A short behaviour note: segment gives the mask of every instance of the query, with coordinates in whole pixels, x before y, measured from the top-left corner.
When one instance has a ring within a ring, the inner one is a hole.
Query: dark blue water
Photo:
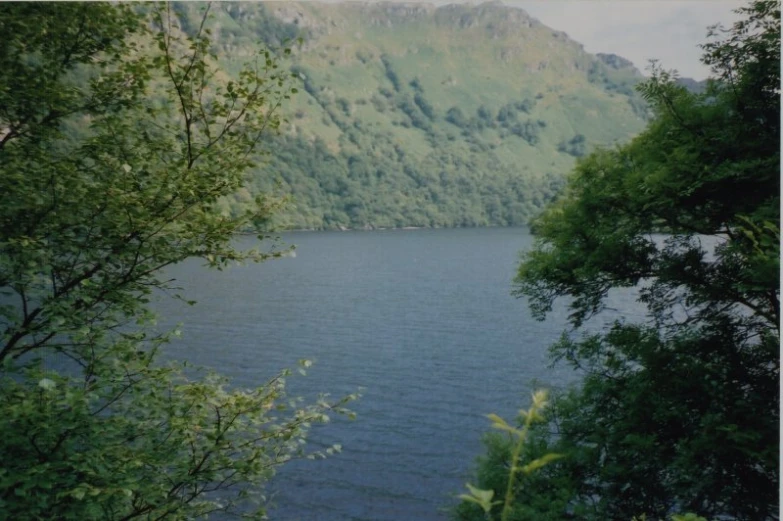
[[[340,442],[344,452],[328,460],[295,462],[283,468],[270,486],[276,508],[270,512],[272,520],[339,521],[445,520],[456,494],[462,492],[481,449],[480,436],[489,428],[485,414],[494,412],[511,419],[520,407],[527,406],[532,387],[559,387],[576,377],[568,368],[548,369],[547,349],[566,327],[563,312],[554,312],[545,323],[532,320],[524,302],[509,295],[520,251],[530,247],[532,239],[526,230],[504,228],[355,232],[304,232],[287,234],[283,240],[296,245],[296,256],[219,272],[207,270],[191,262],[169,271],[185,289],[184,295],[200,302],[193,308],[168,299],[158,304],[163,324],[183,323],[183,339],[170,347],[169,355],[220,370],[242,386],[259,385],[283,367],[293,367],[302,357],[316,361],[306,378],[292,378],[290,389],[307,397],[323,391],[338,396],[364,388],[362,399],[351,407],[359,414],[355,422],[339,421],[316,429],[310,439],[314,448]],[[622,298],[614,306],[626,307]]]

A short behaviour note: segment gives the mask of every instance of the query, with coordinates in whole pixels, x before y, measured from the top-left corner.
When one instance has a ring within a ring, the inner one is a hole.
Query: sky
[[[565,32],[573,39],[584,45],[586,51],[593,53],[601,52],[618,54],[632,61],[643,73],[650,59],[657,59],[664,68],[678,70],[681,76],[701,80],[707,77],[710,70],[698,61],[702,53],[697,45],[706,41],[707,27],[719,22],[728,27],[739,18],[732,10],[748,4],[737,0],[506,0],[504,4],[520,7],[546,25]]]
[[[681,76],[701,80],[708,76],[710,70],[699,62],[701,51],[697,45],[706,41],[707,27],[719,23],[729,28],[738,18],[733,10],[749,3],[741,0],[503,0],[503,4],[520,7],[551,28],[566,32],[571,38],[584,45],[586,51],[593,53],[614,53],[630,60],[644,73],[650,59],[657,59],[665,69],[676,69]],[[483,0],[399,0],[410,2],[442,5],[452,3],[480,4]]]

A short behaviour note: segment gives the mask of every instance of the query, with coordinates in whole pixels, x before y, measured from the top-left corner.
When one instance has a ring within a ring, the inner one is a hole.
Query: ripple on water
[[[530,235],[523,229],[466,229],[349,233],[293,233],[283,239],[297,245],[297,257],[211,273],[190,262],[169,271],[199,305],[190,307],[165,299],[158,304],[163,326],[183,322],[184,339],[171,347],[171,355],[220,370],[245,387],[263,382],[284,367],[292,367],[300,357],[317,360],[307,378],[290,378],[290,391],[310,397],[323,390],[337,396],[364,387],[363,398],[352,407],[359,413],[356,422],[339,420],[313,431],[310,443],[315,448],[341,443],[344,452],[324,461],[297,461],[283,468],[270,486],[277,508],[271,512],[273,520],[338,521],[432,521],[449,519],[443,508],[453,505],[481,450],[480,437],[489,427],[485,415],[492,411],[510,418],[527,400],[533,379],[547,385],[561,385],[575,377],[568,369],[548,370],[547,347],[558,338],[564,326],[563,314],[555,311],[545,323],[532,321],[523,302],[509,296],[519,252],[530,245]],[[623,310],[633,309],[633,296],[621,294],[618,301]]]

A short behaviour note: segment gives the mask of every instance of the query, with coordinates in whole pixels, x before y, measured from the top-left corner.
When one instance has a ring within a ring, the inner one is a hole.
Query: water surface
[[[363,398],[351,407],[359,414],[355,422],[339,421],[314,431],[310,441],[314,447],[342,443],[343,453],[325,461],[298,461],[284,468],[269,487],[276,505],[270,518],[283,521],[356,521],[448,520],[447,508],[470,478],[476,456],[481,452],[480,436],[488,429],[487,413],[494,412],[511,419],[518,408],[527,405],[532,386],[556,387],[576,377],[566,366],[550,370],[546,350],[566,327],[563,312],[555,312],[544,322],[532,321],[524,302],[509,295],[520,252],[531,246],[532,238],[524,228],[490,229],[402,230],[363,232],[301,232],[284,235],[284,240],[297,246],[296,256],[219,272],[206,270],[195,263],[182,264],[169,271],[198,304],[192,308],[168,299],[157,304],[165,324],[183,323],[183,338],[169,349],[170,355],[217,369],[244,386],[258,385],[284,367],[292,367],[302,357],[316,361],[307,378],[291,380],[292,391],[309,397],[324,391],[339,396],[363,387]]]

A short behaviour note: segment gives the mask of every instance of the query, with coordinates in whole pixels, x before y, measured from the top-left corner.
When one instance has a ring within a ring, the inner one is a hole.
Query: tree
[[[516,280],[517,294],[528,298],[534,316],[543,320],[557,299],[566,298],[573,330],[551,349],[554,361],[567,363],[584,373],[583,384],[554,401],[551,426],[556,436],[545,437],[543,450],[568,454],[551,468],[557,487],[546,493],[553,501],[538,514],[551,515],[553,503],[562,517],[627,520],[645,513],[650,519],[664,519],[672,512],[691,512],[711,519],[765,520],[778,518],[779,367],[780,51],[780,3],[760,0],[738,11],[746,17],[727,31],[713,29],[725,38],[704,45],[704,63],[711,66],[714,76],[704,94],[692,94],[676,83],[676,76],[657,68],[640,89],[655,113],[647,129],[630,143],[612,150],[600,150],[579,162],[562,196],[535,221],[536,246],[524,255]],[[608,294],[620,288],[633,288],[649,314],[642,324],[617,319],[600,333],[578,333],[585,323],[605,309]]]
[[[187,377],[180,366],[163,364],[155,357],[172,334],[154,334],[147,328],[153,317],[146,303],[153,292],[177,290],[161,276],[161,269],[189,258],[200,258],[219,270],[234,261],[261,261],[282,252],[238,251],[231,243],[233,233],[249,224],[262,227],[282,200],[259,196],[251,209],[236,218],[217,212],[223,199],[240,189],[259,158],[258,146],[266,132],[281,124],[276,108],[295,90],[269,50],[260,52],[233,80],[218,69],[210,48],[207,14],[188,36],[169,5],[148,8],[97,3],[53,4],[16,3],[0,5],[0,27],[6,39],[0,51],[0,249],[0,286],[4,298],[0,312],[0,417],[2,468],[0,472],[0,511],[12,519],[126,519],[197,518],[218,511],[263,515],[262,486],[279,464],[303,454],[302,443],[311,424],[327,420],[342,405],[323,401],[287,411],[283,373],[255,390],[232,389],[218,376]]]

